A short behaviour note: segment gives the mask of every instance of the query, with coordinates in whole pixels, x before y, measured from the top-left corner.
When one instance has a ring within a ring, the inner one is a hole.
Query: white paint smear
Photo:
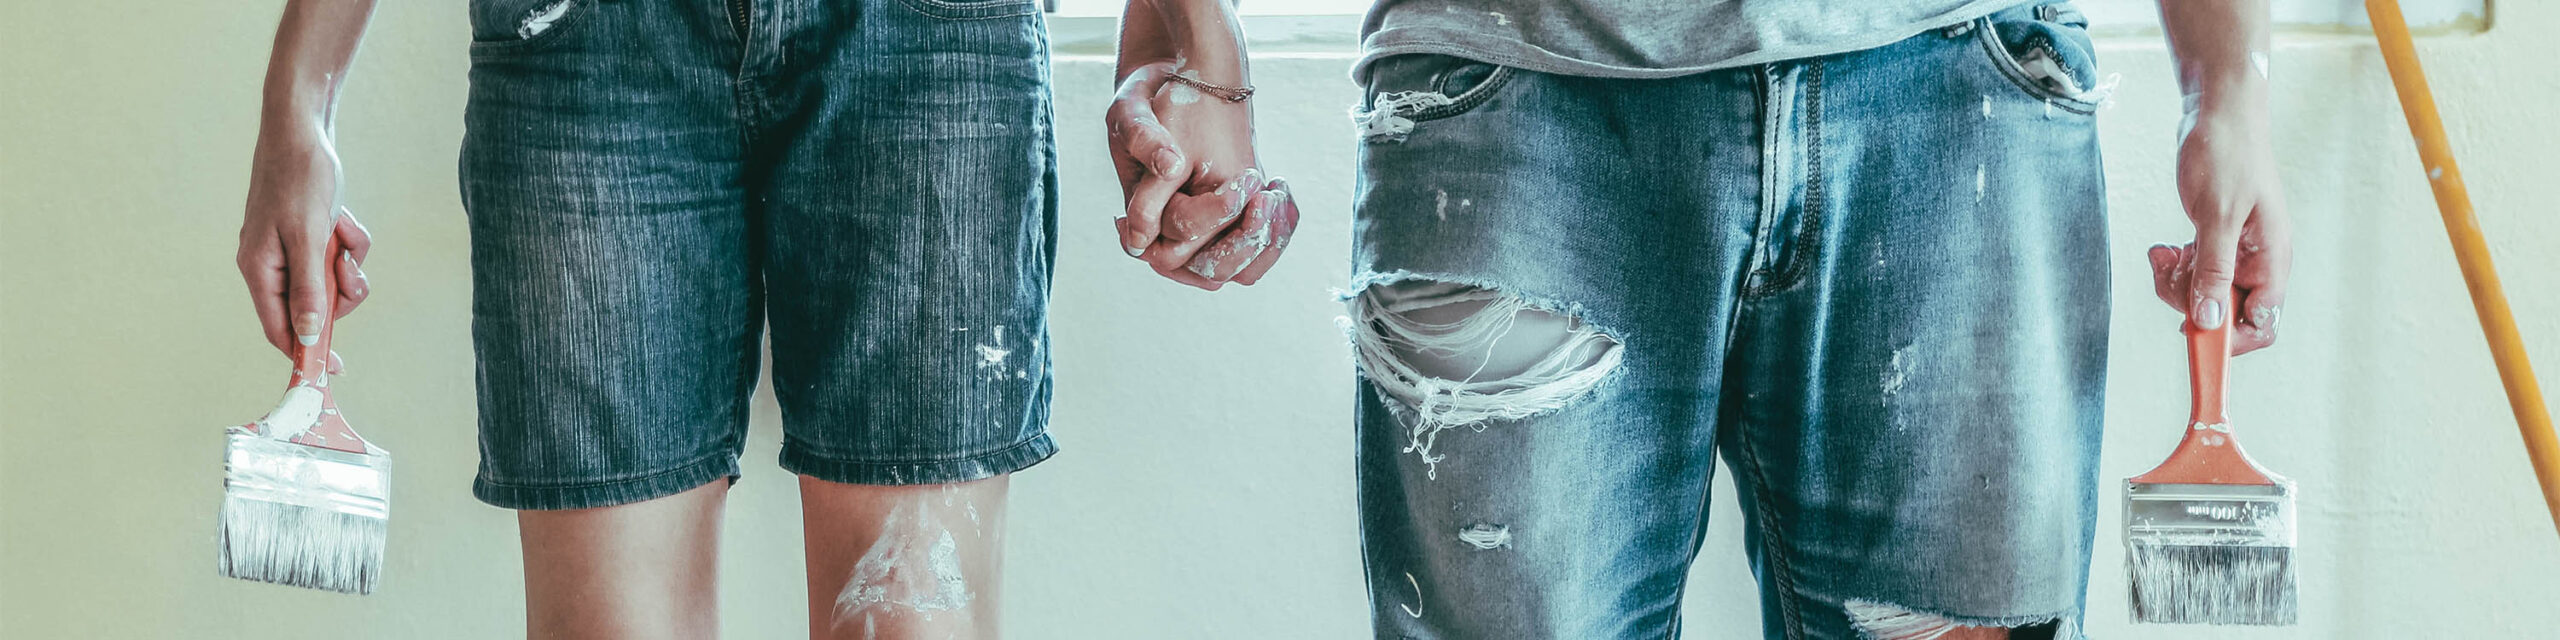
[[[1490,550],[1510,546],[1511,536],[1507,526],[1488,524],[1476,524],[1460,530],[1457,537],[1463,542],[1482,550]]]
[[[836,601],[836,616],[840,621],[862,613],[868,625],[871,612],[883,607],[898,607],[921,612],[955,610],[968,606],[973,598],[958,563],[955,539],[947,528],[940,527],[927,516],[921,497],[914,502],[895,505],[884,523],[881,535],[856,563],[852,576]]]
[[[519,38],[531,38],[548,30],[573,6],[575,0],[563,0],[537,9],[531,12],[520,26],[518,32]]]
[[[297,385],[288,390],[275,408],[256,422],[260,435],[273,440],[288,439],[307,431],[317,424],[323,411],[324,394],[317,387],[309,385]]]

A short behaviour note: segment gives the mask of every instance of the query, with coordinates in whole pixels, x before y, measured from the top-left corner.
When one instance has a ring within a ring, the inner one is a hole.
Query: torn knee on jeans
[[[1872,640],[1986,640],[2042,638],[2055,638],[2059,619],[2049,618],[2002,625],[1971,625],[1943,616],[1921,612],[1895,605],[1865,600],[1849,600],[1843,606],[1853,626],[1865,638]]]
[[[1348,328],[1362,372],[1399,413],[1413,418],[1407,450],[1419,454],[1434,479],[1440,455],[1431,452],[1439,431],[1461,425],[1480,430],[1490,421],[1518,419],[1561,408],[1595,387],[1622,364],[1623,349],[1617,339],[1575,317],[1551,311],[1515,295],[1476,286],[1428,280],[1410,280],[1369,286],[1349,300]]]

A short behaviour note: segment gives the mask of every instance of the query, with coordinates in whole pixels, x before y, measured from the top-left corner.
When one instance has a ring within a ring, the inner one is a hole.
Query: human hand
[[[269,342],[290,360],[297,346],[316,343],[323,326],[322,313],[334,319],[350,313],[369,296],[369,286],[360,266],[370,249],[370,234],[338,201],[341,182],[340,166],[328,134],[318,127],[287,126],[263,132],[254,155],[250,186],[236,261]],[[342,370],[340,358],[331,352],[327,367],[332,374]],[[328,255],[332,237],[342,249],[337,255]]]
[[[1133,66],[1106,116],[1112,156],[1124,190],[1126,210],[1116,224],[1123,250],[1170,280],[1213,291],[1230,282],[1253,285],[1275,264],[1295,230],[1298,213],[1285,181],[1267,177],[1260,169],[1253,148],[1252,113],[1249,104],[1224,99],[1170,78],[1186,71],[1167,60]]]
[[[2292,230],[2271,147],[2269,117],[2262,101],[2242,99],[2224,103],[2195,104],[2192,97],[2178,152],[2178,185],[2182,203],[2197,232],[2195,240],[2183,246],[2157,245],[2148,250],[2157,296],[2200,328],[2212,329],[2227,321],[2236,321],[2230,344],[2234,356],[2274,344],[2289,276]]]

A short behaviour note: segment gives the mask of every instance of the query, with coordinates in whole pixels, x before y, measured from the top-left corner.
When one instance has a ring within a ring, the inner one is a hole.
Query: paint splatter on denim
[[[1876,49],[1663,80],[1577,79],[1421,54],[1380,61],[1362,110],[1350,330],[1362,363],[1359,466],[1366,565],[1379,638],[1657,638],[1676,635],[1683,580],[1701,539],[1715,457],[1732,466],[1770,639],[1924,638],[1951,625],[2019,627],[2019,636],[2077,637],[2091,553],[2109,298],[2101,167],[2093,113],[2103,99],[2081,18],[2066,4],[2032,4]]]
[[[950,483],[1012,473],[1054,453],[1045,429],[1050,391],[1045,306],[1051,278],[1055,193],[1047,37],[1034,0],[476,0],[461,187],[471,234],[482,456],[475,494],[496,506],[532,509],[582,508],[639,501],[734,476],[766,342],[784,425],[783,467],[827,481],[868,484]]]

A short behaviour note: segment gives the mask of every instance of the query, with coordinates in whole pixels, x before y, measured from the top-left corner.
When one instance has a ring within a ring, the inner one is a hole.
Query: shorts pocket
[[[567,37],[605,0],[471,0],[470,17],[473,33],[470,51],[474,56],[536,50]]]
[[[972,20],[1015,17],[1039,13],[1039,5],[1036,0],[900,0],[902,4],[917,12],[931,17],[949,20]]]
[[[1511,67],[1440,54],[1403,54],[1375,62],[1362,106],[1353,113],[1364,139],[1375,141],[1400,140],[1418,124],[1465,114],[1492,99],[1518,73]]]
[[[1988,60],[1997,71],[2031,98],[2047,101],[2079,113],[2093,113],[2103,96],[2094,48],[2088,34],[2086,17],[2069,2],[2031,6],[2023,13],[2005,12],[1981,20],[1979,41]]]

